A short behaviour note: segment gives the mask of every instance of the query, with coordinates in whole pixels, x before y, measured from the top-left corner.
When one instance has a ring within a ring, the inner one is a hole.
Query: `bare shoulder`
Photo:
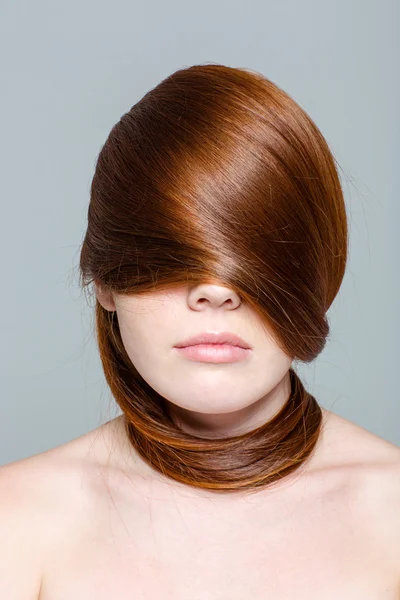
[[[3,542],[0,546],[0,598],[32,600],[39,600],[42,577],[52,555],[57,555],[57,549],[91,518],[95,520],[100,513],[93,510],[106,488],[101,474],[126,468],[129,445],[124,438],[121,418],[117,418],[94,430],[65,444],[38,455],[0,467],[0,537]],[[324,410],[324,441],[321,452],[325,473],[340,473],[336,480],[346,480],[353,491],[344,501],[352,502],[382,553],[383,560],[390,561],[390,568],[400,583],[400,448],[334,413]],[[130,466],[135,469],[136,465],[133,461]]]
[[[25,473],[25,469],[15,465],[1,466],[0,474],[0,597],[15,600],[19,598],[26,598],[26,600],[37,600],[40,592],[42,565],[40,556],[41,538],[35,526],[37,519],[37,507],[33,507],[29,499],[31,495],[29,484],[34,482]],[[21,572],[25,574],[21,578]]]
[[[360,485],[367,487],[363,490],[373,497],[382,498],[384,491],[395,495],[400,493],[400,448],[394,444],[376,435],[370,431],[330,411],[324,410],[324,444],[322,452],[324,456],[324,464],[338,465],[344,472],[348,471]]]
[[[47,551],[46,540],[46,532],[50,527],[45,517],[46,513],[50,506],[49,497],[46,491],[49,487],[43,469],[43,463],[29,459],[25,459],[0,467],[0,597],[15,600],[22,598],[29,600],[37,600],[40,596],[41,581],[45,558],[43,554]]]
[[[85,505],[83,495],[79,494],[86,470],[83,458],[87,436],[78,439],[43,453],[0,466],[0,597],[9,600],[39,600],[43,574],[50,553],[55,551],[74,524],[74,517]]]
[[[44,452],[16,461],[0,467],[0,506],[4,511],[7,507],[14,509],[19,516],[26,514],[33,528],[37,525],[40,529],[42,539],[46,537],[46,528],[42,526],[47,522],[51,531],[51,535],[56,534],[57,525],[60,521],[60,514],[67,518],[72,511],[85,505],[85,487],[90,478],[96,478],[98,471],[91,456],[90,451],[98,428],[73,440]],[[67,506],[70,510],[64,511]],[[68,523],[59,526],[68,526]]]
[[[400,451],[399,447],[352,422],[329,411],[325,411],[326,445],[324,451],[328,461],[338,465],[348,483],[348,487],[352,492],[348,497],[363,517],[365,526],[370,532],[371,536],[382,548],[382,560],[393,558],[393,567],[398,578],[400,591]]]

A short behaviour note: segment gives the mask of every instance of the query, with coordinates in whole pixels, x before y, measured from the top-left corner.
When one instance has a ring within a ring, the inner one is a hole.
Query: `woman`
[[[105,378],[123,414],[84,436],[49,451],[1,468],[2,535],[0,598],[40,600],[161,598],[186,599],[355,599],[400,598],[400,449],[324,408],[307,392],[293,367],[293,361],[312,362],[324,348],[329,331],[326,314],[338,292],[344,275],[348,251],[346,210],[336,164],[323,135],[302,108],[280,88],[258,73],[214,64],[192,66],[173,73],[143,97],[113,127],[99,155],[92,184],[87,228],[80,259],[83,288],[93,283],[96,296],[96,333]]]

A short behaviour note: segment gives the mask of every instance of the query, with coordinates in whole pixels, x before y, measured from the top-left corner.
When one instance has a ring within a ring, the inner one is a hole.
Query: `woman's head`
[[[343,196],[334,159],[322,134],[304,111],[291,97],[262,75],[242,69],[210,64],[178,70],[151,90],[116,122],[100,152],[92,183],[87,228],[80,259],[83,284],[96,283],[96,322],[100,354],[107,381],[126,418],[127,432],[133,445],[154,467],[174,479],[208,489],[251,489],[271,482],[298,467],[313,452],[321,424],[321,410],[290,367],[293,360],[312,361],[323,349],[330,329],[325,316],[341,285],[347,258],[347,223]],[[208,440],[180,427],[174,417],[182,414],[178,407],[210,416],[258,406],[262,396],[266,394],[269,415],[277,391],[287,394],[281,410],[270,420],[241,435]],[[172,345],[191,335],[207,331],[233,331],[254,346],[247,360],[226,364],[190,362],[177,355]]]

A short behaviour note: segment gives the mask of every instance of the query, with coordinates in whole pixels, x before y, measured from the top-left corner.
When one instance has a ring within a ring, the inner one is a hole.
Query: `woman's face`
[[[211,437],[216,437],[241,433],[259,426],[272,418],[286,402],[290,393],[289,369],[293,361],[278,346],[272,335],[251,308],[245,305],[234,291],[228,288],[212,284],[203,284],[194,286],[184,286],[171,292],[152,292],[144,296],[105,294],[97,287],[97,298],[106,310],[116,310],[122,339],[128,356],[144,380],[155,390],[168,401],[172,412],[183,429],[191,433]],[[244,359],[228,362],[204,362],[197,359],[192,360],[174,346],[190,337],[205,332],[231,332],[241,337],[252,348],[246,351]]]

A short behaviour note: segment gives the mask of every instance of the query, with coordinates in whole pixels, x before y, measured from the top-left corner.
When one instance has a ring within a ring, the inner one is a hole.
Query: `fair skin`
[[[146,382],[167,400],[178,418],[182,427],[189,432],[206,436],[227,435],[249,430],[271,419],[286,402],[290,392],[289,371],[292,361],[278,346],[272,335],[240,300],[237,294],[225,287],[207,284],[180,288],[171,292],[153,292],[144,296],[126,296],[114,294],[104,294],[98,289],[98,299],[107,310],[117,312],[122,339],[130,359]],[[191,361],[178,354],[173,345],[203,331],[229,331],[241,336],[253,349],[246,361],[223,364]]]
[[[252,496],[213,495],[211,491],[188,486],[163,476],[136,453],[126,437],[121,416],[66,444],[0,469],[0,597],[9,600],[62,600],[157,599],[236,600],[265,598],[307,600],[400,598],[400,448],[323,408],[323,427],[313,459],[301,470],[280,481],[274,489],[263,488]],[[210,437],[223,436],[248,430],[272,418],[288,398],[288,371],[292,360],[280,350],[272,335],[230,289],[210,284],[140,297],[96,294],[106,310],[116,310],[126,353],[144,379],[167,400],[184,430]],[[191,362],[174,352],[173,345],[187,336],[204,331],[235,331],[253,347],[249,359],[240,363],[220,364]]]

